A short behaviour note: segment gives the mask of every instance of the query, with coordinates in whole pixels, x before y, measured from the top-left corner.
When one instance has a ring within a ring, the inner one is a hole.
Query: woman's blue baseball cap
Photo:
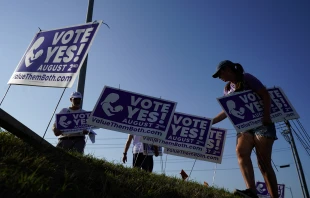
[[[212,75],[213,78],[217,78],[219,77],[219,73],[221,69],[227,66],[231,65],[235,65],[232,61],[228,60],[224,60],[220,62],[216,68],[216,72]]]

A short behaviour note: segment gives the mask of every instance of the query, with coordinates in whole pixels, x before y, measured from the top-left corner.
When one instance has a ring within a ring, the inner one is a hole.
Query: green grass
[[[224,189],[219,189],[211,187],[206,187],[201,184],[190,181],[184,181],[180,179],[152,173],[148,173],[134,168],[126,168],[119,164],[112,163],[98,159],[90,155],[81,155],[77,153],[68,153],[56,148],[43,148],[39,150],[33,148],[8,132],[0,132],[0,198],[9,197],[81,197],[111,197],[120,198],[131,197],[135,198],[144,197],[159,197],[188,198],[192,197],[199,198],[205,197],[212,198],[225,198],[234,197],[231,193]]]

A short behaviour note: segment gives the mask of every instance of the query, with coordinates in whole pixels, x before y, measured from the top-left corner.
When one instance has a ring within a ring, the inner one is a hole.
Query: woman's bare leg
[[[258,165],[261,171],[263,177],[265,181],[268,191],[270,194],[272,198],[278,198],[278,190],[277,179],[271,163],[272,145],[273,147],[274,140],[270,138],[268,138],[261,136],[255,136],[254,139],[257,157]]]
[[[255,192],[256,192],[254,174],[253,166],[251,158],[251,154],[252,150],[254,147],[254,136],[251,134],[246,132],[239,135],[237,140],[237,144],[236,151],[238,159],[239,166],[247,188],[251,189]]]

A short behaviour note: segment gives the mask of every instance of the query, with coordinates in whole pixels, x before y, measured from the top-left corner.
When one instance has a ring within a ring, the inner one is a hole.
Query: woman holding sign
[[[262,98],[263,104],[263,111],[262,126],[243,132],[237,133],[237,141],[236,150],[239,166],[247,187],[247,190],[240,190],[236,189],[235,194],[243,195],[249,197],[258,197],[256,192],[254,174],[253,165],[250,157],[253,148],[256,149],[258,165],[266,183],[269,192],[272,198],[278,197],[277,179],[271,163],[272,148],[274,141],[278,139],[276,135],[276,131],[274,123],[272,123],[270,116],[271,99],[269,94],[264,85],[255,77],[249,73],[245,73],[243,67],[238,63],[234,63],[228,60],[224,60],[217,66],[215,74],[211,77],[218,78],[227,83],[224,89],[224,96],[236,92],[251,90],[258,94]],[[224,110],[213,119],[213,125],[225,119],[227,116]],[[234,104],[231,104],[231,111],[234,111]],[[242,114],[242,112],[232,112],[238,114]]]

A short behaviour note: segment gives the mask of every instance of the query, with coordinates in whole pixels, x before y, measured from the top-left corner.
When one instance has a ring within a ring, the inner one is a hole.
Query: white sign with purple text
[[[154,146],[152,145],[143,143],[143,154],[146,155],[155,155]],[[159,155],[157,156],[162,156],[163,150],[163,148],[159,146],[158,147],[158,153]]]
[[[241,132],[258,127],[262,125],[263,109],[263,102],[261,98],[254,92],[249,90],[249,91],[238,92],[230,95],[218,98],[217,99],[220,104],[228,117],[234,126],[237,132]],[[277,122],[282,121],[285,115],[281,109],[277,105],[273,100],[271,100],[270,115],[272,121]]]
[[[36,34],[16,68],[7,84],[29,85],[34,86],[57,87],[70,87],[74,84],[75,79],[79,72],[97,32],[102,22],[103,21],[94,22],[46,31],[41,31]]]
[[[270,95],[273,100],[284,113],[284,115],[285,115],[283,120],[287,120],[296,119],[300,118],[300,117],[295,109],[291,103],[288,99],[283,90],[279,87],[276,87],[268,89],[268,91]]]
[[[167,134],[164,139],[159,139],[151,137],[142,137],[140,141],[144,143],[158,145],[167,148],[173,148],[193,152],[204,154],[207,147],[207,138],[209,134],[211,127],[212,119],[203,117],[186,114],[185,113],[175,112]]]
[[[226,138],[227,130],[225,129],[218,128],[214,128],[212,127],[208,138],[207,149],[206,149],[204,154],[192,152],[190,152],[178,149],[170,148],[166,148],[164,149],[164,153],[172,155],[184,157],[194,159],[205,161],[213,162],[216,163],[221,164],[224,151],[224,147]]]
[[[106,86],[103,89],[101,94],[87,122],[90,125],[111,130],[135,135],[162,138],[166,137],[167,132],[173,116],[177,103],[175,102],[149,96]]]

